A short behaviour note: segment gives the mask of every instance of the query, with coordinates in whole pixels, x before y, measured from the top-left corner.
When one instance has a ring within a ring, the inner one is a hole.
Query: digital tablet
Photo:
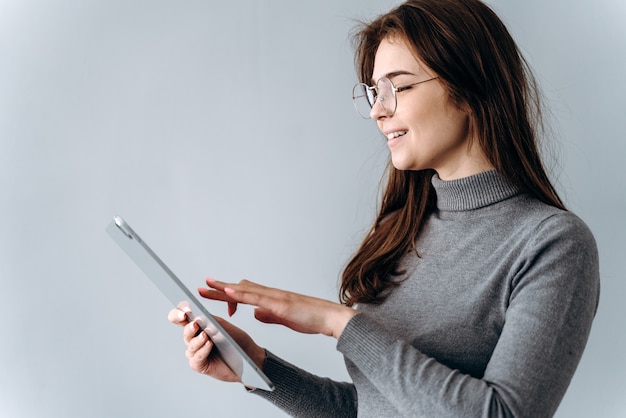
[[[122,218],[116,216],[106,229],[107,232],[113,239],[164,294],[174,306],[181,307],[181,303],[191,311],[187,313],[190,320],[195,320],[213,342],[219,353],[231,370],[240,377],[241,381],[247,386],[271,391],[275,388],[272,383],[227,332],[220,325],[209,312],[189,290]]]

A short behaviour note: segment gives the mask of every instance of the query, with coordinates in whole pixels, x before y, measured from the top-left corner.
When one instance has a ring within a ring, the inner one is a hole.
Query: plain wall
[[[0,301],[4,318],[0,323],[0,417],[57,417],[282,416],[277,409],[234,384],[222,384],[188,370],[180,330],[166,322],[169,304],[103,231],[114,215],[124,216],[192,290],[208,276],[232,282],[243,278],[336,301],[339,272],[371,223],[388,150],[372,122],[362,120],[354,111],[350,96],[355,79],[349,33],[355,19],[368,19],[398,3],[393,1],[240,1],[0,0]],[[491,0],[491,4],[507,24],[539,77],[553,114],[551,171],[568,206],[586,221],[596,236],[601,256],[602,300],[587,349],[557,417],[626,416],[623,382],[626,372],[624,253],[625,212],[626,92],[626,4],[621,0],[574,1],[568,0]],[[282,328],[255,323],[249,309],[242,309],[232,320],[273,352],[310,371],[337,379],[348,379],[333,339],[298,334]],[[222,305],[206,303],[213,312],[224,314]]]

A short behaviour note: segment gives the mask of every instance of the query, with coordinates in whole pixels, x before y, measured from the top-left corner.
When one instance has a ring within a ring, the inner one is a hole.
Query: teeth
[[[393,132],[388,134],[387,136],[388,140],[390,140],[404,135],[408,132],[406,131],[396,131],[398,132]]]

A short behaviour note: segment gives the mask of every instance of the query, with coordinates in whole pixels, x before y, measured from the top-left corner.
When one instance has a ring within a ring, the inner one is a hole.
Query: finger
[[[244,289],[240,286],[236,285],[232,285],[232,287],[225,287],[224,291],[226,295],[233,300],[244,304],[261,307],[271,307],[275,299],[268,295],[261,293]]]
[[[233,316],[235,313],[237,309],[238,304],[235,302],[228,302],[228,314],[229,316]]]
[[[185,342],[185,344],[189,345],[192,339],[197,336],[199,329],[199,328],[198,324],[194,321],[193,321],[183,327],[183,338]]]
[[[192,353],[188,353],[189,365],[193,370],[201,372],[205,370],[207,365],[209,356],[213,347],[212,341],[207,338],[201,346],[197,350]]]
[[[228,287],[233,287],[238,289],[247,291],[251,292],[255,292],[264,293],[270,291],[276,291],[277,289],[270,288],[251,281],[245,279],[241,280],[238,284],[228,283],[223,282],[210,278],[206,278],[206,285],[216,290],[224,292],[224,289]]]
[[[223,283],[213,278],[206,278],[205,281],[207,285],[208,286],[214,288],[219,288],[220,284],[224,284]]]
[[[234,301],[229,297],[221,291],[203,288],[198,288],[198,293],[203,297],[208,299],[213,300],[223,301],[228,303],[228,315],[233,316],[237,309],[237,302]]]
[[[198,293],[203,297],[208,299],[229,302],[234,301],[230,298],[220,290],[216,290],[203,288],[198,288]]]
[[[243,280],[237,284],[224,283],[213,279],[207,279],[207,285],[217,290],[219,294],[222,291],[224,296],[217,296],[206,294],[210,297],[229,302],[236,302],[271,309],[276,308],[277,305],[288,300],[288,298],[294,295],[290,292],[264,286],[258,284],[247,280]],[[212,292],[207,289],[206,292]]]
[[[187,324],[188,323],[188,319],[187,314],[183,311],[177,308],[173,308],[175,309],[170,310],[168,314],[168,320],[174,324],[183,326]]]
[[[209,339],[205,332],[201,332],[191,339],[187,345],[187,352],[189,359],[199,350],[204,346]]]

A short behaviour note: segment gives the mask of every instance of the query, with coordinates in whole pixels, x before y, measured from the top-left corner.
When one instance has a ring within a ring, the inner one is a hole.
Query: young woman
[[[281,324],[302,333],[320,333],[336,338],[353,383],[341,383],[314,376],[278,358],[228,322],[223,323],[277,387],[274,392],[253,391],[294,416],[425,417],[549,417],[556,411],[581,357],[598,303],[599,287],[598,257],[594,239],[583,222],[565,209],[542,166],[537,145],[541,114],[534,81],[511,36],[492,10],[478,0],[415,0],[406,2],[358,31],[356,59],[360,80],[352,96],[361,115],[375,119],[388,144],[391,157],[388,181],[378,214],[368,235],[343,272],[339,304],[243,281],[234,285],[207,279],[208,288],[199,290],[203,297],[227,302],[231,315],[239,302],[256,306],[255,317],[262,322]],[[237,379],[212,351],[212,342],[176,308],[168,315],[172,322],[183,325],[188,358],[193,369],[225,381]]]

